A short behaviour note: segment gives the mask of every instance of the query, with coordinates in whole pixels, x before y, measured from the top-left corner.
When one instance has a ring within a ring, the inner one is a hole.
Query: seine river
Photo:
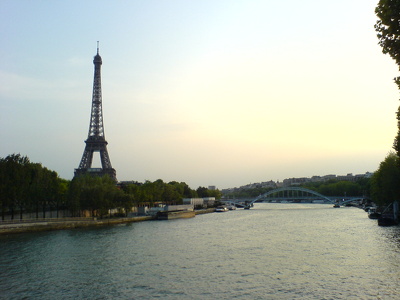
[[[400,227],[378,227],[375,219],[371,221],[363,210],[355,208],[334,208],[330,205],[316,204],[255,204],[253,209],[199,215],[194,218],[166,221],[153,221],[90,229],[81,229],[6,236],[0,236],[0,299],[269,299],[400,299]]]

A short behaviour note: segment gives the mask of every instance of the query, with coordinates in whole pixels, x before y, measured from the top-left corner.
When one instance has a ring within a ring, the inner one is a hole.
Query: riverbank
[[[80,228],[89,227],[114,225],[128,223],[141,222],[145,221],[156,220],[156,216],[134,216],[134,217],[102,219],[90,218],[76,218],[42,219],[32,219],[8,221],[0,222],[0,235],[33,232],[57,230]],[[214,212],[213,208],[195,211],[195,215]]]

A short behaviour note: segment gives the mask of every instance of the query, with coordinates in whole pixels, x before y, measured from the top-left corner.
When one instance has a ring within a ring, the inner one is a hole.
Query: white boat
[[[236,210],[236,206],[234,205],[230,205],[226,208],[228,208],[228,210]]]
[[[229,209],[224,206],[218,206],[215,210],[215,212],[222,212],[229,211],[227,210]]]

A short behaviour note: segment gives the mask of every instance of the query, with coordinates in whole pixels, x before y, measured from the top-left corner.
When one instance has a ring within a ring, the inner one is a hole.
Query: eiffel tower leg
[[[86,145],[81,161],[79,167],[79,169],[86,169],[91,167],[93,158],[93,149],[89,149],[89,147],[90,146]]]
[[[110,169],[112,168],[110,160],[107,149],[105,146],[104,148],[100,150],[100,156],[103,170],[104,169]]]

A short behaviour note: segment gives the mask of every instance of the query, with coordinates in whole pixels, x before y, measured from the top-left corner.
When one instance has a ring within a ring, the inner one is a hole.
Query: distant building
[[[207,207],[213,207],[215,203],[216,200],[215,197],[205,197],[203,198],[204,202],[204,205]]]
[[[365,174],[358,174],[354,176],[358,179],[365,178],[369,178],[374,174],[370,172],[366,172]]]
[[[294,186],[298,186],[308,182],[325,182],[330,180],[347,181],[354,182],[360,179],[365,178],[369,178],[374,174],[370,172],[366,172],[365,174],[358,174],[354,176],[351,172],[346,175],[341,175],[339,176],[332,174],[321,176],[313,176],[310,178],[306,177],[294,178],[289,178],[285,179],[281,182],[277,181],[276,183],[272,180],[267,182],[257,183],[252,183],[242,186],[238,188],[233,188],[223,189],[221,193],[225,195],[234,193],[243,190],[247,189],[264,188],[266,187],[271,188],[283,187]]]
[[[323,179],[323,181],[328,181],[329,180],[336,179],[336,175],[326,175],[322,177]]]
[[[323,181],[323,180],[321,176],[312,176],[310,181],[313,182],[318,182]]]
[[[265,188],[275,188],[277,187],[277,183],[275,183],[275,182],[271,180],[267,182],[262,182],[260,185],[260,187]]]
[[[336,177],[336,180],[341,181],[355,181],[355,178],[352,173],[348,173],[347,175],[340,175]]]
[[[310,181],[310,179],[305,177],[301,177],[303,178],[294,178],[284,179],[283,181],[283,185],[284,187],[293,186],[298,186],[302,184]]]
[[[181,202],[185,205],[192,205],[195,207],[200,207],[198,206],[205,207],[213,207],[215,202],[215,197],[206,197],[204,198],[183,198],[183,202]]]
[[[185,205],[192,205],[196,207],[197,206],[204,206],[204,199],[202,198],[183,198],[182,204],[183,203]]]

